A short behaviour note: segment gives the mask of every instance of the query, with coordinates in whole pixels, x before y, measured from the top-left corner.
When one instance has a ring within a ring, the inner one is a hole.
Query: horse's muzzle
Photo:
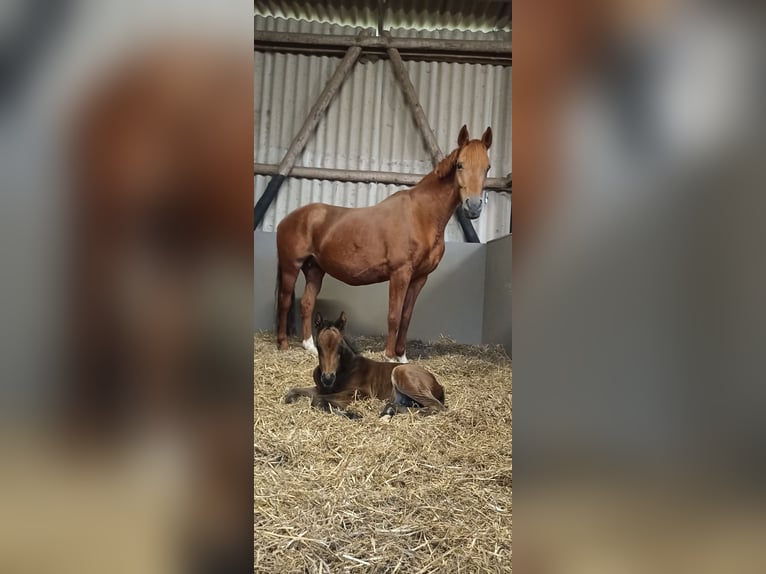
[[[483,202],[482,197],[468,197],[463,203],[463,211],[467,218],[472,219],[477,219],[480,215],[482,210]]]
[[[336,377],[335,373],[321,373],[320,380],[321,384],[325,387],[331,387],[335,383]]]

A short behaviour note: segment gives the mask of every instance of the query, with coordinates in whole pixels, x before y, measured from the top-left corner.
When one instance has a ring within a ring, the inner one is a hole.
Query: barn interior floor
[[[443,339],[433,343],[409,342],[407,356],[432,372],[446,389],[447,411],[427,418],[413,414],[397,415],[387,422],[377,418],[383,403],[379,400],[359,401],[351,407],[363,417],[358,421],[310,409],[308,399],[287,405],[280,400],[290,387],[312,385],[311,373],[318,361],[292,339],[290,350],[279,352],[272,333],[257,333],[254,338],[254,536],[256,572],[335,572],[349,570],[363,572],[507,572],[511,570],[512,414],[512,364],[502,347],[462,345]],[[351,338],[364,355],[380,360],[384,344],[382,336]]]

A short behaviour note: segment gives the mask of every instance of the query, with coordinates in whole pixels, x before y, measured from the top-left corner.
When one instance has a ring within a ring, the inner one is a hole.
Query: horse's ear
[[[453,170],[455,166],[457,159],[457,150],[456,149],[439,162],[433,172],[441,179],[447,177]]]
[[[335,323],[336,328],[338,328],[338,330],[343,331],[346,325],[347,321],[347,317],[344,311],[342,311],[338,319]]]
[[[491,146],[492,142],[492,131],[491,127],[487,127],[487,128],[483,135],[482,136],[481,140],[484,145],[488,150]]]
[[[322,316],[320,312],[315,313],[315,318],[314,325],[317,330],[321,327],[323,320]]]
[[[470,138],[468,130],[467,125],[464,124],[461,129],[459,133],[457,142],[459,147],[464,146],[468,142]]]

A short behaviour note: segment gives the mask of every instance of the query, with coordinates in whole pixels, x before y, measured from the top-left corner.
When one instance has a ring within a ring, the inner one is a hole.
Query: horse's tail
[[[279,303],[282,279],[282,272],[278,263],[277,269],[277,273],[275,293],[275,323],[274,329],[276,335],[278,331],[279,321]],[[295,290],[293,289],[290,306],[288,311],[287,320],[287,335],[291,336],[295,335]]]

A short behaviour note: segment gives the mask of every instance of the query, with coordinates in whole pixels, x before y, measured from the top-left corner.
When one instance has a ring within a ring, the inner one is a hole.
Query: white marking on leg
[[[406,352],[402,355],[397,357],[396,360],[400,363],[404,364],[408,363],[407,357],[406,356]]]
[[[318,355],[318,352],[313,340],[313,337],[310,338],[305,340],[303,340],[302,345],[304,349],[315,355]]]

